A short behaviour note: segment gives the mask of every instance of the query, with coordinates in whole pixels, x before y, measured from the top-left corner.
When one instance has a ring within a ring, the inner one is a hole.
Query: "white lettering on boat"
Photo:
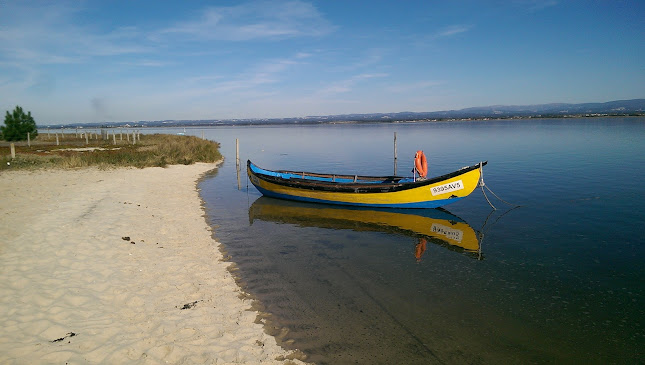
[[[463,238],[463,231],[439,224],[433,222],[431,229],[432,232],[443,236],[447,238],[457,242],[461,242]]]
[[[437,186],[431,188],[432,195],[434,196],[450,192],[464,189],[463,183],[461,179],[456,181],[445,184]]]

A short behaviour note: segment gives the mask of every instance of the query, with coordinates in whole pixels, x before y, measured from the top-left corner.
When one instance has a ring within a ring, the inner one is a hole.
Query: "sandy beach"
[[[248,299],[236,284],[206,222],[196,186],[198,178],[217,165],[203,164],[162,168],[99,170],[94,168],[70,170],[4,171],[0,176],[0,364],[76,364],[97,363],[176,364],[303,363],[276,344],[275,339],[265,333]]]

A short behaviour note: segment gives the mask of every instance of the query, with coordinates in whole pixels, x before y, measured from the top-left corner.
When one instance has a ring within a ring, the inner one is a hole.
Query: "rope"
[[[489,224],[489,221],[496,209],[492,210],[488,215],[485,220],[480,231],[478,232],[479,244],[479,248],[478,252],[479,256],[478,259],[481,260],[484,258],[482,253],[484,242],[484,238],[489,230],[504,216],[510,212],[520,207],[519,205],[514,207],[509,209],[505,212],[497,217],[494,222]]]
[[[506,201],[502,199],[497,195],[486,185],[484,181],[483,168],[482,162],[480,162],[480,180],[479,185],[486,200],[491,207],[495,210],[497,210],[497,209],[491,202],[487,196],[484,187],[499,200],[504,203],[508,205],[516,207],[520,207],[520,205],[513,204]]]

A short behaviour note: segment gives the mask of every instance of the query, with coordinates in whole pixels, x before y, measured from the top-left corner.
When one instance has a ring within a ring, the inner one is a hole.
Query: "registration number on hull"
[[[460,243],[463,238],[463,231],[456,229],[451,228],[441,224],[433,223],[431,229],[432,232],[443,236],[447,238],[455,241]]]
[[[431,188],[431,192],[433,196],[434,196],[464,189],[464,186],[462,180],[458,180],[456,181],[437,186]]]

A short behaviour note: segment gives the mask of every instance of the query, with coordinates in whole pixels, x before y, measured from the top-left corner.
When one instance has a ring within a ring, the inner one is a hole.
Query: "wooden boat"
[[[403,208],[435,208],[458,201],[469,195],[478,185],[481,175],[481,169],[488,162],[481,162],[438,177],[423,179],[411,177],[391,176],[376,177],[372,176],[342,175],[279,170],[274,171],[261,168],[248,160],[247,165],[247,173],[252,184],[265,196],[291,200],[320,203],[372,207]]]
[[[303,227],[314,227],[339,230],[365,231],[391,233],[419,239],[419,244],[423,245],[425,241],[481,259],[480,243],[476,231],[464,220],[443,209],[412,210],[402,209],[351,207],[315,204],[260,197],[249,207],[249,218],[251,225],[256,220],[291,224]]]

